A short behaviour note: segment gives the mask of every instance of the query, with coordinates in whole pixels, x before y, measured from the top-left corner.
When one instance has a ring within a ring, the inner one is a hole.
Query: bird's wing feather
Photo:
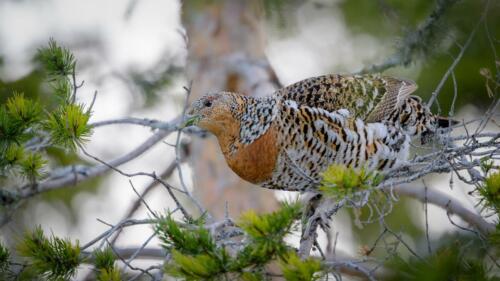
[[[354,120],[348,116],[350,114],[345,110],[330,112],[320,108],[315,108],[303,105],[298,105],[295,101],[288,100],[283,103],[280,112],[280,124],[283,148],[288,160],[293,162],[292,169],[297,174],[301,176],[304,174],[317,180],[320,172],[324,171],[336,158],[340,160],[351,159],[344,154],[350,154],[346,150],[347,143],[353,141],[354,134],[353,129]]]
[[[416,84],[412,81],[374,74],[360,75],[342,75],[333,74],[315,77],[303,80],[278,90],[275,95],[284,100],[293,100],[299,105],[304,105],[315,108],[320,108],[332,112],[341,109],[347,109],[354,116],[370,122],[380,121],[398,105],[404,101],[417,88]]]
[[[367,116],[365,120],[367,122],[375,122],[383,120],[386,116],[390,114],[394,109],[402,104],[417,88],[417,84],[410,80],[395,78],[386,76],[381,78],[384,81],[386,92],[378,103],[374,107],[372,111]]]

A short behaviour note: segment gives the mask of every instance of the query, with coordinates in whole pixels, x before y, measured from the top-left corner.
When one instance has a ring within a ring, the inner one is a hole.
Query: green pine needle
[[[280,264],[283,274],[284,278],[288,281],[309,281],[318,280],[321,276],[317,273],[321,271],[321,265],[320,261],[311,257],[303,260],[294,252],[290,252],[281,259]]]
[[[111,248],[108,247],[102,250],[100,249],[95,250],[93,254],[94,256],[94,264],[97,270],[97,280],[102,281],[117,281],[121,280],[120,271],[116,268],[114,264],[115,260],[115,255]]]
[[[169,214],[168,216],[161,218],[155,227],[155,231],[158,233],[159,237],[163,244],[161,245],[168,251],[174,249],[181,253],[186,254],[193,255],[211,252],[215,251],[216,245],[211,236],[208,230],[207,230],[201,225],[195,225],[195,228],[188,229],[181,227]]]
[[[0,175],[4,175],[9,171],[13,170],[13,168],[20,165],[25,157],[25,153],[22,147],[14,143],[8,146],[0,155]]]
[[[33,135],[32,130],[28,130],[28,128],[33,127],[40,119],[41,110],[39,104],[30,100],[24,98],[23,94],[14,94],[14,96],[8,99],[5,105],[0,107],[0,152],[5,152],[5,150],[11,143],[21,143],[30,139]]]
[[[398,256],[393,257],[387,264],[388,268],[393,269],[392,273],[384,280],[422,280],[433,281],[450,280],[473,281],[488,281],[499,280],[495,277],[489,277],[487,266],[480,257],[484,257],[484,253],[480,245],[477,240],[467,238],[463,240],[457,240],[436,250],[433,254],[422,259],[411,258],[407,261]],[[473,245],[466,251],[460,247],[467,243],[473,242],[478,244]]]
[[[234,257],[230,256],[224,247],[217,246],[209,231],[202,226],[203,220],[182,226],[169,216],[160,219],[155,228],[164,248],[172,254],[172,260],[166,264],[165,269],[170,275],[188,280],[199,280],[216,279],[223,276],[230,279],[237,278],[245,280],[262,280],[259,273],[267,263],[286,253],[288,248],[282,239],[291,232],[295,223],[301,212],[299,203],[293,204],[284,204],[280,210],[270,214],[258,215],[253,212],[248,212],[241,217],[240,227],[246,231],[250,237],[249,244]]]
[[[118,269],[114,267],[115,268],[109,269],[100,269],[97,275],[97,280],[100,281],[119,281],[123,280],[121,277],[121,275]]]
[[[68,240],[59,238],[54,236],[47,238],[39,225],[31,232],[26,234],[18,249],[19,254],[29,259],[31,263],[31,267],[39,274],[46,277],[50,280],[68,279],[75,274],[78,266],[82,261],[80,257],[80,248],[78,242],[74,245]]]
[[[217,247],[208,230],[201,225],[202,220],[189,225],[190,229],[180,226],[170,215],[161,218],[155,228],[159,238],[162,242],[162,246],[168,251],[172,253],[172,262],[166,264],[165,270],[174,276],[186,278],[186,280],[198,280],[216,276],[225,273],[228,266],[229,256],[225,249]]]
[[[28,127],[40,119],[41,108],[39,104],[31,100],[24,98],[24,95],[21,93],[14,93],[14,95],[7,100],[6,105],[7,113],[16,121],[23,124],[24,127]]]
[[[90,113],[84,110],[83,105],[73,104],[62,105],[60,109],[55,112],[50,114],[46,124],[47,129],[51,132],[52,143],[58,145],[75,150],[76,146],[81,144],[86,141],[90,137],[92,130],[88,123],[90,117]]]
[[[182,277],[188,280],[206,280],[211,279],[223,273],[225,273],[223,260],[216,256],[211,254],[186,255],[172,249],[172,258],[175,264],[170,264],[166,266],[167,272],[173,276]]]
[[[240,279],[244,281],[262,281],[266,280],[262,274],[258,272],[245,272],[240,275]]]
[[[262,266],[278,256],[282,255],[289,249],[283,241],[285,236],[291,233],[294,228],[295,224],[301,213],[301,206],[297,203],[285,203],[279,210],[269,214],[258,215],[252,211],[247,212],[243,214],[238,225],[251,237],[250,242],[239,254],[232,268],[240,270],[252,265]]]
[[[47,161],[44,159],[40,153],[32,152],[34,153],[29,153],[24,157],[23,158],[21,162],[20,161],[21,172],[26,178],[32,182],[41,177],[44,175],[43,170],[44,167]]]
[[[382,181],[382,176],[374,172],[368,172],[364,169],[357,170],[341,165],[331,165],[323,174],[323,178],[320,189],[325,195],[335,198],[342,198],[351,195],[356,192],[362,191],[378,185]]]
[[[71,103],[70,99],[72,94],[72,86],[68,79],[65,77],[58,79],[51,84],[52,86],[53,91],[54,95],[59,103],[60,104],[67,104]]]
[[[7,149],[5,155],[5,159],[8,163],[12,165],[12,164],[19,163],[24,157],[24,152],[23,148],[16,144],[11,144]]]
[[[202,118],[199,116],[193,116],[191,117],[186,120],[185,121],[183,125],[182,123],[182,128],[186,127],[193,126],[197,125],[199,121]]]
[[[38,50],[38,57],[45,69],[52,78],[53,79],[57,79],[57,77],[65,77],[69,75],[73,74],[76,64],[76,60],[73,54],[66,48],[59,46],[54,39],[50,39],[47,47]]]
[[[500,172],[491,173],[485,180],[484,183],[479,186],[478,190],[479,194],[485,199],[485,206],[491,209],[498,213],[500,212]]]
[[[258,215],[253,211],[249,211],[243,214],[238,225],[254,239],[266,239],[272,236],[283,237],[291,232],[294,221],[300,216],[301,208],[300,204],[296,203],[284,203],[279,210],[268,214]]]
[[[500,223],[497,223],[495,231],[494,231],[488,235],[488,242],[493,246],[494,246],[496,251],[500,250]]]
[[[8,249],[1,244],[0,245],[0,273],[4,273],[8,270],[9,266],[10,253]]]
[[[103,250],[99,249],[98,249],[94,251],[94,264],[97,269],[112,269],[114,266],[115,259],[115,255],[112,250],[112,249],[108,247]]]

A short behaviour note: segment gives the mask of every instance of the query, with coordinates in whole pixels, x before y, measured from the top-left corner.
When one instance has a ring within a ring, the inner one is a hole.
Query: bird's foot
[[[305,203],[305,208],[303,214],[302,220],[303,230],[303,239],[307,239],[310,235],[314,233],[318,226],[322,228],[325,232],[330,229],[330,211],[332,204],[331,200],[324,198],[321,194],[317,193],[313,193],[304,199]]]

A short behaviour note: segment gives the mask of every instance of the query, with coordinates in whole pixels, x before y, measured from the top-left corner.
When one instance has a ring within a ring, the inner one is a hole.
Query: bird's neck
[[[250,144],[264,134],[270,127],[278,112],[277,100],[274,96],[268,97],[256,98],[248,97],[244,107],[242,108],[242,112],[239,118],[240,122],[239,139],[241,143],[245,145]]]
[[[219,122],[217,128],[213,127],[210,131],[216,136],[220,145],[222,151],[226,157],[230,157],[256,141],[268,131],[272,123],[278,112],[276,99],[272,97],[257,98],[242,96],[242,101],[237,109],[233,112],[232,116],[226,118],[223,124]]]

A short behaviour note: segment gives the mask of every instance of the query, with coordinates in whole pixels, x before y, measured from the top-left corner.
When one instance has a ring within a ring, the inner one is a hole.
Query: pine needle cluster
[[[478,191],[482,198],[486,207],[492,210],[496,213],[500,213],[500,171],[497,171],[488,175],[485,179],[483,183],[478,186]]]
[[[331,165],[323,174],[320,190],[324,195],[338,199],[353,195],[354,193],[366,190],[378,185],[383,180],[382,175],[374,171],[368,172],[365,168],[357,169],[350,168],[343,165]]]
[[[1,244],[0,245],[0,275],[4,275],[6,274],[8,269],[9,269],[9,265],[10,253],[8,249]],[[2,280],[1,277],[0,280]]]
[[[33,231],[26,234],[23,241],[18,247],[18,252],[21,256],[25,257],[30,261],[31,269],[41,276],[43,276],[50,280],[66,280],[75,274],[77,267],[81,263],[80,250],[78,240],[76,244],[71,243],[69,240],[56,237],[46,237],[43,230],[38,226]]]
[[[410,258],[409,261],[397,256],[390,260],[387,265],[395,269],[391,274],[387,280],[426,280],[430,281],[447,280],[453,280],[474,281],[478,280],[485,281],[492,281],[499,280],[499,277],[494,277],[489,274],[490,270],[486,264],[482,261],[481,257],[484,256],[484,252],[477,249],[481,248],[477,239],[455,239],[451,238],[451,243],[442,246],[432,254],[422,259]],[[465,252],[462,245],[470,245],[469,249]]]
[[[33,183],[45,175],[47,161],[45,152],[48,147],[56,147],[71,150],[75,150],[77,146],[82,144],[90,137],[92,130],[88,123],[91,113],[83,104],[78,104],[75,97],[77,90],[80,86],[76,85],[76,59],[69,50],[57,44],[54,40],[50,40],[47,47],[38,50],[37,57],[47,74],[47,78],[52,90],[52,94],[57,102],[57,108],[48,112],[42,110],[42,104],[38,101],[26,98],[23,93],[15,93],[7,99],[6,103],[0,106],[0,176],[4,177],[15,176],[20,176]]]
[[[289,246],[284,242],[284,238],[291,233],[301,212],[299,203],[285,204],[279,210],[270,214],[258,215],[253,212],[247,212],[241,218],[238,225],[244,232],[246,236],[246,242],[237,253],[231,255],[222,243],[215,241],[210,232],[202,221],[195,224],[184,224],[176,222],[170,215],[161,218],[155,228],[164,248],[171,253],[171,260],[166,263],[164,270],[172,276],[188,280],[222,280],[226,278],[237,280],[267,280],[268,278],[265,274],[265,267],[275,260],[279,262],[287,280],[315,280],[317,272],[321,270],[319,262],[313,259],[301,260]]]
[[[93,253],[94,257],[94,264],[97,271],[97,281],[118,281],[122,280],[119,269],[115,265],[115,256],[111,248],[109,247],[102,250],[98,249]]]

